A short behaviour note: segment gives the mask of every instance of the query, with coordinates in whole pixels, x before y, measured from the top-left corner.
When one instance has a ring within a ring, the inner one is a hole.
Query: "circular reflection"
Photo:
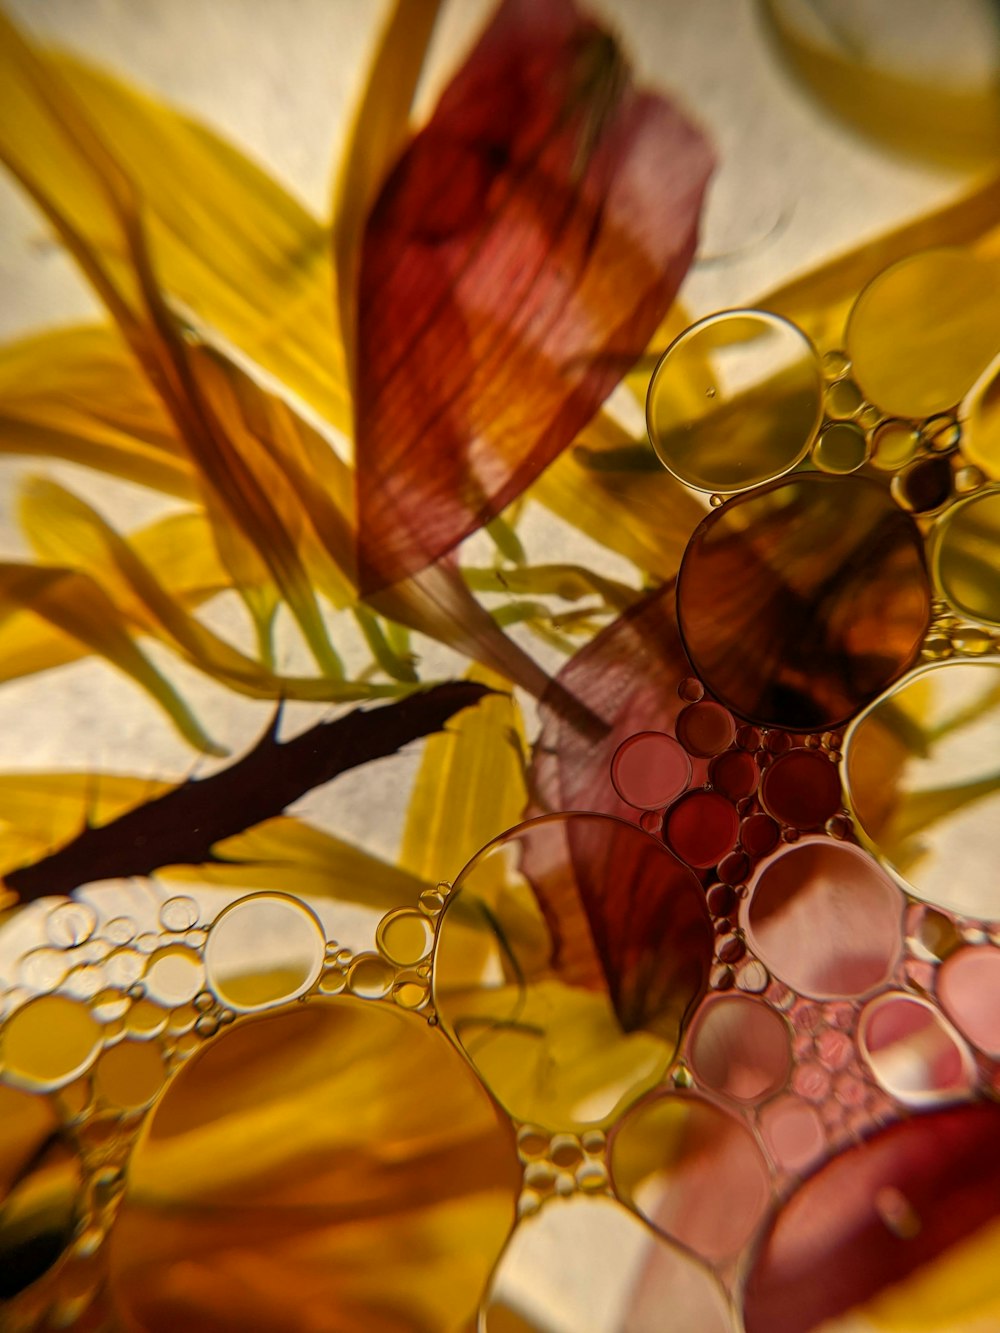
[[[403,1326],[446,1329],[466,1326],[512,1224],[520,1175],[513,1135],[462,1058],[425,1022],[391,1007],[343,999],[320,1001],[279,1014],[238,1023],[192,1058],[169,1084],[130,1163],[125,1199],[110,1239],[111,1289],[117,1312],[131,1328],[167,1333],[187,1326],[217,1330],[278,1329],[306,1333],[334,1322],[345,1333]]]
[[[732,499],[701,521],[685,551],[677,583],[678,623],[691,663],[710,690],[733,711],[755,723],[802,731],[837,726],[852,717],[905,671],[916,658],[929,621],[930,595],[920,531],[879,484],[867,478],[802,474]]]
[[[103,1036],[101,1026],[84,1005],[61,995],[44,995],[25,1004],[9,1017],[0,1032],[0,1058],[5,1078],[12,1084],[38,1091],[53,1090],[77,1077],[90,1065],[100,1048]]]
[[[862,994],[887,979],[901,947],[903,898],[893,882],[870,856],[855,845],[810,836],[785,847],[759,868],[750,883],[751,893],[740,912],[752,947],[769,970],[786,985],[811,998],[839,998]]]
[[[684,1244],[711,1263],[734,1256],[748,1240],[770,1201],[770,1173],[757,1141],[742,1120],[705,1099],[692,1094],[654,1093],[635,1106],[613,1131],[610,1143],[610,1167],[616,1194],[661,1233]]]
[[[683,748],[673,737],[661,732],[645,731],[631,736],[618,747],[612,760],[611,769],[612,783],[621,799],[635,808],[649,810],[665,807],[687,786],[691,775],[691,763]]]
[[[743,750],[733,750],[723,753],[714,760],[708,772],[712,786],[724,796],[733,801],[739,800],[751,795],[756,791],[759,780],[759,772],[756,760],[753,755]]]
[[[988,947],[962,949],[950,956],[938,972],[937,993],[944,1010],[967,1039],[992,1058],[1000,1058],[1000,949]]]
[[[727,709],[712,701],[703,701],[689,705],[679,714],[676,724],[677,737],[688,752],[696,757],[712,757],[720,754],[732,744],[736,730],[734,719]]]
[[[822,416],[822,373],[814,347],[800,330],[780,316],[758,311],[732,311],[708,317],[689,328],[669,346],[654,371],[647,396],[646,415],[650,439],[663,465],[685,484],[706,492],[738,491],[763,483],[791,469],[806,455]]]
[[[621,1205],[608,1198],[577,1198],[555,1201],[521,1222],[507,1244],[483,1304],[481,1333],[553,1333],[554,1329],[580,1331],[622,1327],[633,1333],[662,1333],[665,1327],[709,1333],[730,1333],[733,1323],[720,1285],[701,1264],[658,1237]],[[671,1312],[665,1326],[664,1310]]]
[[[714,936],[700,881],[657,840],[626,821],[600,815],[566,814],[531,820],[498,838],[474,858],[457,879],[443,915],[435,952],[434,1003],[445,1025],[499,1101],[519,1119],[559,1129],[602,1122],[663,1074],[675,1050],[685,1019],[707,986]]]
[[[663,828],[664,836],[672,849],[686,864],[703,870],[716,865],[735,844],[740,821],[733,804],[717,792],[699,789],[684,796],[667,812]]]
[[[1000,663],[993,661],[952,661],[933,664],[912,674],[858,717],[845,736],[842,768],[847,795],[858,825],[880,856],[914,895],[942,908],[975,918],[993,919],[997,914],[995,879],[995,837],[1000,817],[1000,782],[997,775],[997,756],[1000,752]]]
[[[433,925],[424,913],[407,909],[400,909],[389,913],[381,920],[376,932],[376,941],[381,952],[390,960],[399,966],[408,967],[415,966],[428,956],[432,948],[434,935]]]
[[[976,1068],[968,1050],[936,1009],[925,1001],[902,993],[881,996],[867,1005],[860,1018],[858,1040],[863,1055],[874,1076],[883,1089],[905,1105],[925,1106],[969,1092],[976,1081]]]
[[[761,1100],[780,1089],[786,1082],[792,1062],[788,1024],[769,1006],[745,996],[733,995],[711,1000],[701,1006],[688,1038],[688,1059],[699,1081],[709,1089],[746,1103]]]
[[[922,419],[956,406],[996,355],[1000,340],[1000,265],[963,249],[928,250],[899,261],[874,278],[858,297],[848,319],[846,339],[857,379],[868,399],[895,416]]]
[[[777,1214],[757,1254],[745,1287],[744,1310],[746,1333],[804,1333],[833,1327],[915,1329],[936,1333],[996,1327],[993,1316],[1000,1307],[1000,1272],[994,1258],[1000,1199],[1000,1107],[985,1102],[916,1116],[895,1124],[833,1158],[798,1188]]]
[[[278,893],[261,893],[245,897],[225,909],[211,927],[204,954],[208,983],[223,1003],[238,1011],[248,1011],[280,1004],[304,994],[319,977],[325,948],[322,929],[314,914],[297,899]]]
[[[892,472],[907,465],[915,458],[920,442],[920,434],[911,422],[891,419],[879,425],[873,436],[873,465],[883,471]]]
[[[931,533],[929,558],[932,576],[941,593],[961,616],[992,626],[1000,626],[1000,487],[979,492],[952,506],[937,520]]]
[[[203,987],[205,979],[205,970],[200,954],[185,946],[169,945],[150,954],[143,979],[147,994],[157,1003],[170,1007],[186,1003],[193,999]]]

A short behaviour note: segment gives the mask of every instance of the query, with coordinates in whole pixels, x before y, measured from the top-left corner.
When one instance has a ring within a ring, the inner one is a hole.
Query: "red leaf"
[[[578,15],[571,0],[505,0],[495,19],[389,177],[368,222],[361,258],[356,405],[359,571],[362,593],[370,593],[428,566],[506,506],[576,435],[645,346],[670,304],[694,253],[699,211],[713,159],[705,138],[670,102],[632,89],[620,54],[608,33]]]
[[[1000,1206],[1000,1107],[986,1103],[945,1110],[898,1123],[832,1160],[799,1188],[777,1215],[748,1280],[745,1297],[745,1322],[748,1333],[804,1333],[868,1300],[928,1265],[996,1219]]]

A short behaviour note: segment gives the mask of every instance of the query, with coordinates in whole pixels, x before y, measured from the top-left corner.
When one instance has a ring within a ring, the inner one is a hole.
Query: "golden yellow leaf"
[[[440,6],[441,0],[396,0],[382,31],[375,59],[355,115],[335,191],[332,234],[341,335],[352,377],[357,313],[357,272],[364,226],[382,183],[408,138],[410,111]]]
[[[270,176],[217,134],[122,82],[61,53],[48,56],[51,65],[84,107],[97,132],[110,144],[140,198],[157,282],[181,314],[215,331],[341,430],[349,426],[349,398],[342,352],[332,318],[335,301],[328,229],[310,214]],[[91,243],[102,244],[104,237],[89,236]]]
[[[122,617],[101,587],[88,575],[66,568],[33,566],[4,561],[0,566],[0,612],[13,608],[29,611],[104,658],[135,681],[163,708],[181,735],[199,750],[218,755],[226,752],[211,741],[179,695],[142,652],[124,624]],[[0,680],[4,674],[0,663]]]
[[[705,501],[673,478],[659,463],[648,444],[636,441],[606,413],[600,413],[576,440],[535,483],[529,494],[596,542],[627,557],[642,570],[664,581],[674,576],[691,533],[708,510]],[[635,449],[648,458],[645,467],[616,466],[621,450],[628,450],[625,459],[630,460]]]
[[[525,734],[519,706],[510,694],[500,693],[483,698],[475,709],[466,709],[443,731],[428,738],[410,797],[399,859],[402,866],[431,882],[454,878],[483,845],[521,820],[527,800],[524,766]],[[468,677],[502,691],[506,682],[487,670],[473,668]]]
[[[119,333],[112,326],[84,325],[36,334],[0,348],[0,452],[59,458],[190,500],[198,494],[193,473],[163,405],[143,379],[138,365]]]

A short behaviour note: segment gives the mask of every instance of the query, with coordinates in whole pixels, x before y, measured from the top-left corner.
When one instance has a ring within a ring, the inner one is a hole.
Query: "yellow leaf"
[[[217,755],[227,753],[211,741],[178,694],[140,650],[123,623],[123,619],[103,589],[91,577],[71,569],[35,567],[11,562],[0,563],[0,614],[10,609],[28,610],[108,661],[135,681],[164,709],[179,732],[188,742],[204,752]],[[3,667],[0,663],[0,680],[3,676]]]
[[[67,565],[92,576],[125,619],[137,629],[156,636],[203,671],[233,689],[254,698],[283,698],[343,701],[381,697],[399,693],[399,689],[391,685],[278,676],[227,643],[186,611],[133,549],[94,509],[54,482],[34,478],[21,500],[22,525],[37,553],[50,565]]]
[[[455,878],[467,862],[492,839],[521,820],[527,801],[524,767],[525,734],[519,707],[513,697],[505,693],[484,697],[475,709],[466,709],[441,732],[428,738],[411,794],[402,840],[400,864],[431,882]],[[489,671],[472,669],[468,677],[502,691],[505,682]]]
[[[193,473],[167,412],[143,378],[138,365],[118,332],[110,326],[90,325],[49,331],[0,347],[0,451],[17,454],[56,457],[187,499],[198,495]]]
[[[760,296],[752,305],[780,314],[797,324],[822,351],[842,346],[847,315],[860,291],[888,265],[910,254],[936,246],[963,245],[984,256],[1000,253],[1000,175],[978,185],[954,202],[865,243]]]
[[[625,556],[644,571],[664,581],[675,575],[690,535],[708,510],[704,500],[680,484],[661,466],[649,447],[649,469],[615,468],[614,453],[636,444],[632,437],[608,415],[602,411],[570,447],[541,476],[528,493],[598,543]]]
[[[194,867],[181,866],[165,867],[157,876],[165,880],[205,883],[226,887],[291,892],[304,898],[332,898],[386,911],[398,906],[414,906],[428,881],[403,868],[394,866],[335,836],[292,817],[280,817],[266,821],[241,834],[217,844],[215,850],[222,860],[218,863]]]
[[[125,84],[68,56],[56,53],[47,59],[76,97],[129,176],[141,201],[157,283],[182,313],[213,329],[341,430],[349,428],[349,401],[342,350],[336,337],[332,315],[335,299],[328,230],[267,174],[214,132]]]
[[[341,334],[353,380],[354,343],[357,314],[357,281],[364,227],[381,185],[408,138],[411,107],[440,6],[440,0],[396,0],[380,38],[378,50],[354,120],[335,193],[333,216],[333,244]]]

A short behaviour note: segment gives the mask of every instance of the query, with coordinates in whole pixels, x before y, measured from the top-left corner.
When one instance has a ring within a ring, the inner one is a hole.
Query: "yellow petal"
[[[578,438],[537,481],[529,493],[563,519],[600,544],[627,557],[642,570],[665,581],[675,575],[689,537],[707,510],[704,501],[668,474],[645,443],[639,447],[648,453],[648,470],[615,466],[616,452],[635,446],[633,438],[606,413],[600,413]]]
[[[415,906],[422,890],[428,886],[427,881],[409,870],[394,866],[318,828],[289,816],[266,821],[242,834],[219,843],[215,850],[222,860],[218,863],[195,867],[167,867],[157,874],[164,880],[197,882],[235,888],[289,892],[304,898],[331,898],[385,910],[404,905]]]
[[[332,315],[335,297],[328,231],[273,179],[212,131],[121,82],[60,53],[47,59],[80,101],[97,130],[111,145],[142,200],[144,221],[159,285],[180,311],[214,330],[341,430],[349,426],[349,404],[342,350],[336,337]]]
[[[179,695],[143,654],[123,624],[121,615],[99,585],[88,576],[70,569],[37,567],[7,562],[0,564],[0,610],[11,608],[28,610],[108,661],[133,679],[164,709],[182,736],[198,749],[216,755],[225,753],[210,740]]]
[[[121,335],[111,326],[89,325],[49,331],[0,347],[0,451],[24,455],[56,457],[190,500],[197,494],[191,467],[178,441],[176,432],[158,397],[150,389]]]
[[[335,192],[333,215],[333,244],[341,334],[346,351],[348,366],[353,367],[359,256],[364,225],[383,181],[407,141],[411,108],[440,5],[440,0],[397,0],[385,24],[367,84],[357,110]]]
[[[505,692],[483,698],[475,709],[465,709],[441,732],[428,738],[410,797],[399,859],[402,865],[431,883],[455,877],[478,850],[521,819],[527,802],[524,763],[526,740],[520,710],[514,698]],[[486,670],[474,668],[467,676],[502,692],[504,679]]]

